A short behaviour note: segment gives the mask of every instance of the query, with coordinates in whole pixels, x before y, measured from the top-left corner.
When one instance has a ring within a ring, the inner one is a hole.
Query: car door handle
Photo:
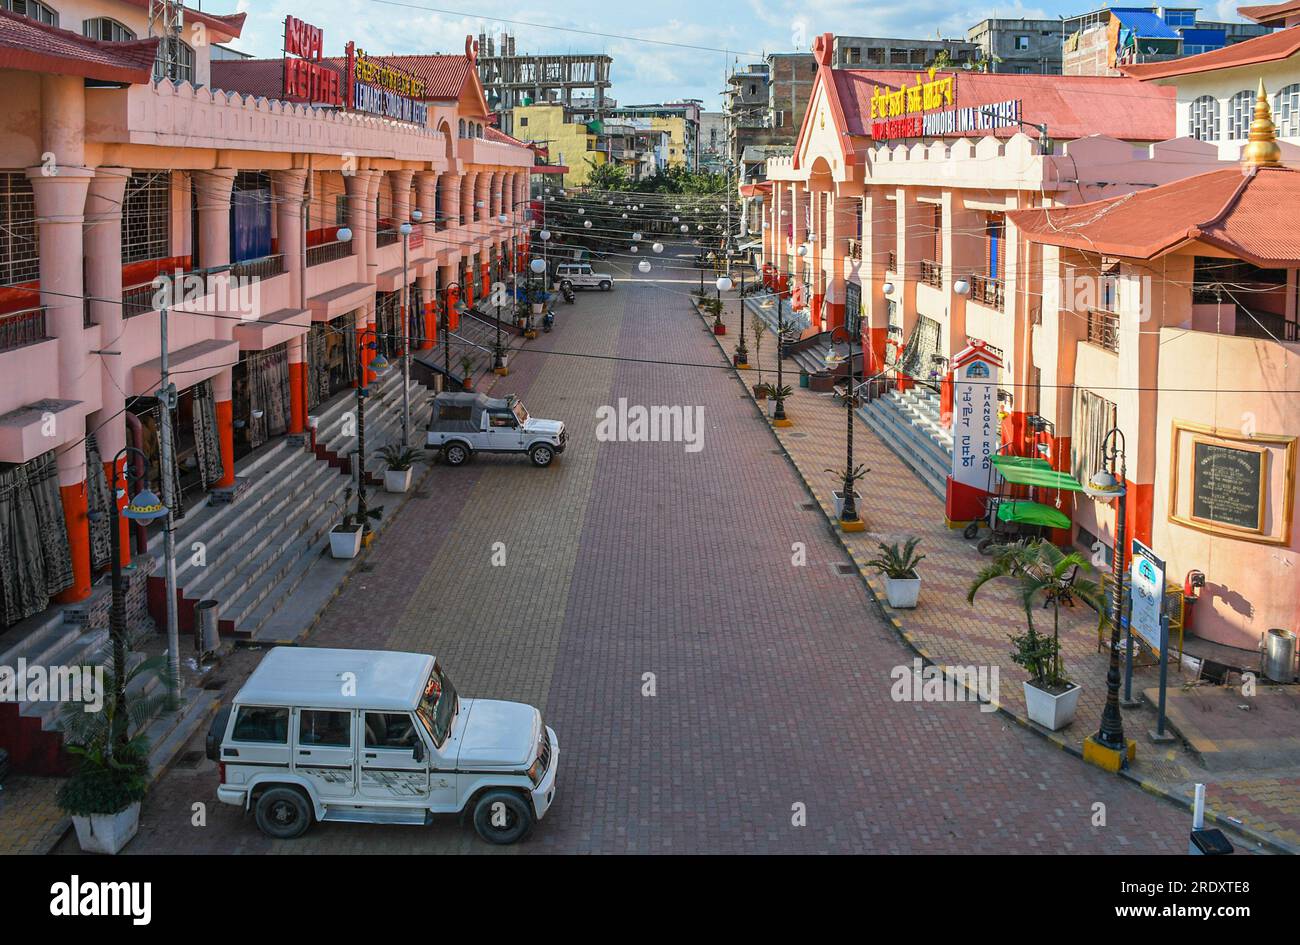
[[[313,753],[309,750],[299,750],[298,754],[303,755],[310,755]]]
[[[237,749],[229,748],[223,749],[223,756],[228,757],[238,757],[239,753]]]
[[[377,759],[377,753],[365,753],[364,757],[367,759]]]

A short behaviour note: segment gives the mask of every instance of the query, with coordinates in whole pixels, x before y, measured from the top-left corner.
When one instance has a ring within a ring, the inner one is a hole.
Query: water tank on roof
[[[586,128],[590,133],[599,135],[603,133],[604,129],[603,121],[598,118],[587,123]]]

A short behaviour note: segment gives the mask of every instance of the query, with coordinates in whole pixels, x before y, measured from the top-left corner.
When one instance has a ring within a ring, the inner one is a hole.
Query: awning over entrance
[[[326,321],[367,304],[372,304],[374,300],[375,288],[373,284],[357,282],[345,285],[333,290],[308,298],[308,305],[314,321]]]
[[[232,340],[208,339],[171,352],[169,358],[169,370],[181,375],[181,383],[177,384],[178,388],[189,388],[215,375],[224,368],[232,366],[238,359],[239,342]],[[132,386],[135,393],[150,395],[161,385],[161,357],[136,365],[132,371]]]
[[[235,326],[234,333],[239,342],[240,349],[246,351],[261,351],[308,333],[312,320],[311,312],[305,309],[284,308],[268,314],[256,321],[242,322]]]
[[[1082,491],[1082,485],[1068,474],[1054,469],[1045,460],[1035,457],[1026,457],[998,455],[992,457],[992,463],[1004,480],[1013,484],[1069,491]],[[1061,527],[1068,527],[1068,518],[1066,525]]]

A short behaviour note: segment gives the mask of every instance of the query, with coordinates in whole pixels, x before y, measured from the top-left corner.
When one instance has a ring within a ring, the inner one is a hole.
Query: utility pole
[[[180,40],[184,22],[184,11],[183,4],[174,0],[150,0],[148,16],[148,35],[152,37],[157,36],[162,38],[160,53],[161,77],[173,80],[178,78],[178,56]]]
[[[172,473],[173,467],[172,414],[177,402],[177,392],[169,377],[168,326],[168,305],[166,301],[160,308],[161,359],[160,386],[157,395],[160,405],[160,460],[163,500],[167,513],[163,523],[164,531],[165,583],[169,682],[170,694],[174,704],[178,696],[180,677],[176,574],[174,547],[173,511],[175,499]]]

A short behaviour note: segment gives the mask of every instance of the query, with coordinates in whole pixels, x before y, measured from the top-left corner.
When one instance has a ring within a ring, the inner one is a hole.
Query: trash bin
[[[195,648],[200,657],[217,651],[220,646],[218,623],[218,600],[206,599],[198,602],[195,609]]]
[[[1296,635],[1292,632],[1284,629],[1274,628],[1266,632],[1263,649],[1263,675],[1274,682],[1291,683],[1295,674],[1296,644]]]
[[[1194,855],[1231,855],[1234,851],[1234,847],[1220,829],[1207,829],[1193,830],[1190,835],[1189,854]]]

